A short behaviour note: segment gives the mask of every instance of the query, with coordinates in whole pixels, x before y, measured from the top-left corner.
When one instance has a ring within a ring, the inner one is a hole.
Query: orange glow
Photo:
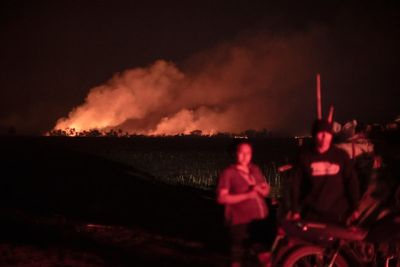
[[[302,110],[303,102],[295,99],[310,99],[304,97],[304,91],[300,90],[313,71],[304,67],[313,68],[321,58],[314,58],[305,52],[316,46],[312,40],[323,40],[318,31],[312,31],[307,35],[288,37],[284,40],[259,37],[237,44],[225,44],[195,56],[189,60],[187,71],[178,68],[175,64],[160,59],[148,67],[136,68],[116,74],[106,83],[91,89],[82,104],[72,109],[67,116],[59,119],[53,130],[75,129],[75,132],[89,131],[95,129],[102,133],[116,128],[130,134],[163,135],[189,134],[194,132],[209,135],[221,132],[240,133],[249,129],[283,130],[290,121],[298,121],[298,111]],[[305,125],[304,130],[309,131]]]

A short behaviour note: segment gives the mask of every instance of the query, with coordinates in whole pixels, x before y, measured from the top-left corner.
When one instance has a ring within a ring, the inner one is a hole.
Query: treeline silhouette
[[[67,136],[90,137],[128,137],[147,136],[143,134],[129,133],[120,129],[110,129],[106,131],[101,131],[97,129],[78,131],[74,128],[69,128],[65,129],[57,129],[52,130],[47,133],[48,136]],[[246,137],[250,138],[259,137],[272,137],[272,132],[265,129],[258,130],[252,129],[248,129],[242,132],[236,133],[220,132],[210,136],[238,137]],[[184,134],[182,133],[174,136],[205,136],[202,131],[198,129],[193,131],[188,134]],[[162,134],[158,136],[163,136]]]

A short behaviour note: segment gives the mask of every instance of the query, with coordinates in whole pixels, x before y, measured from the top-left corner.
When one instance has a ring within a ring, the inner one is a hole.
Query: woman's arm
[[[258,184],[255,186],[255,190],[263,197],[265,197],[269,194],[270,190],[270,185],[265,182]]]
[[[253,199],[257,197],[259,193],[255,190],[253,190],[247,193],[239,194],[230,194],[228,189],[221,189],[218,193],[217,202],[220,204],[235,204],[249,199]]]

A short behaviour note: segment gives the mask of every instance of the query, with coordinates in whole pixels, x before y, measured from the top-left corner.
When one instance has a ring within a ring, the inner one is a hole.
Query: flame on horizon
[[[58,120],[53,130],[74,129],[78,132],[92,130],[106,131],[110,129],[120,129],[131,134],[165,135],[188,134],[197,130],[207,135],[223,132],[237,133],[249,129],[282,130],[288,128],[288,124],[295,124],[297,112],[302,109],[303,104],[297,100],[309,95],[312,100],[312,89],[309,94],[301,90],[314,74],[321,53],[309,54],[312,48],[323,52],[324,42],[320,36],[322,31],[314,30],[302,35],[294,35],[279,39],[272,39],[262,36],[239,42],[239,44],[223,44],[210,51],[197,54],[189,60],[185,72],[173,63],[161,59],[147,67],[130,69],[115,75],[107,83],[91,89],[83,104],[73,108],[67,116]]]

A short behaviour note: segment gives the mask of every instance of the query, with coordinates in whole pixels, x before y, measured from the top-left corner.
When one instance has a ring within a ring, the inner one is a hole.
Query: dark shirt
[[[227,189],[232,195],[247,193],[252,190],[252,187],[257,184],[267,183],[260,169],[256,165],[252,164],[249,167],[250,171],[250,175],[254,178],[255,184],[250,184],[243,176],[240,170],[237,169],[235,165],[231,165],[222,172],[219,178],[217,190],[218,192],[222,189]],[[266,217],[268,212],[264,198],[260,197],[256,199],[249,199],[233,204],[225,204],[225,218],[227,222],[234,225],[237,224],[245,224],[257,219],[262,219]]]
[[[294,172],[292,189],[293,195],[293,210],[297,212],[301,211],[302,215],[307,219],[308,215],[312,214],[311,219],[318,219],[340,223],[344,223],[350,213],[356,209],[359,198],[359,189],[358,180],[352,162],[346,152],[333,146],[328,151],[322,154],[318,153],[315,149],[309,149],[301,152],[296,166]]]

